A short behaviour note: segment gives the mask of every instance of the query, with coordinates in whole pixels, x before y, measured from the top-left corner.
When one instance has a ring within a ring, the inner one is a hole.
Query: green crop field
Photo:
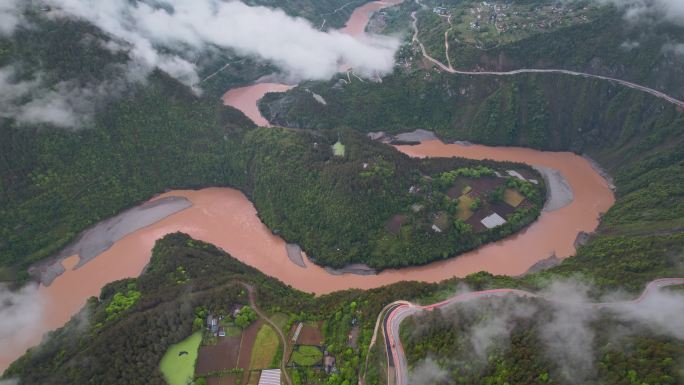
[[[279,347],[279,340],[273,328],[267,325],[263,325],[257,335],[255,340],[250,363],[250,369],[259,369],[270,368],[274,357],[276,354]]]
[[[293,352],[291,359],[291,361],[301,366],[312,366],[320,363],[323,357],[323,354],[319,348],[315,346],[301,345],[296,348]]]
[[[340,157],[344,157],[345,155],[345,145],[338,141],[332,146],[334,155]]]
[[[459,197],[458,210],[458,218],[462,220],[467,220],[474,214],[470,208],[471,204],[475,201],[472,198],[465,194]]]
[[[164,377],[169,385],[185,385],[194,378],[195,363],[197,358],[199,345],[202,339],[200,332],[196,332],[184,340],[174,345],[170,346],[160,362],[160,369]],[[182,352],[188,353],[180,355]]]
[[[517,207],[523,202],[525,198],[518,191],[511,189],[506,189],[504,195],[504,201],[508,204],[513,207]]]
[[[287,314],[283,313],[276,313],[272,315],[271,314],[270,318],[280,329],[284,331],[285,327],[286,327],[289,320],[289,316]]]

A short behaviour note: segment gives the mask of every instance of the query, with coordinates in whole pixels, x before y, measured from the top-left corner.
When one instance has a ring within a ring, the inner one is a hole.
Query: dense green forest
[[[452,215],[444,232],[438,233],[430,229],[432,215],[456,208],[457,202],[445,202],[445,190],[454,182],[448,182],[442,192],[430,185],[424,186],[424,191],[431,191],[430,196],[409,193],[412,186],[419,186],[432,176],[461,167],[488,166],[502,171],[510,167],[524,168],[529,172],[535,172],[527,166],[454,159],[414,160],[385,145],[369,141],[367,137],[352,130],[322,131],[315,133],[294,132],[282,129],[260,129],[247,132],[241,148],[241,157],[250,172],[244,188],[253,199],[263,222],[286,239],[299,242],[310,257],[320,264],[337,267],[358,261],[378,268],[422,264],[475,248],[480,244],[501,238],[532,222],[538,215],[544,200],[543,186],[530,186],[532,208],[528,210],[519,209],[517,218],[511,217],[507,225],[483,232],[474,232]],[[398,234],[393,234],[384,227],[394,214],[411,214],[410,207],[416,204],[423,205],[424,216],[413,215],[414,221],[409,221]],[[345,157],[334,156],[330,148],[340,134],[346,149]]]

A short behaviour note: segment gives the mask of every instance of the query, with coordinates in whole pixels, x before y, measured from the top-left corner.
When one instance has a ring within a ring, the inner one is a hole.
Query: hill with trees
[[[361,373],[365,373],[366,384],[385,383],[385,351],[381,341],[368,351],[376,319],[384,305],[400,299],[421,303],[431,303],[445,298],[464,285],[473,290],[497,288],[517,288],[534,291],[541,290],[565,274],[561,267],[519,278],[477,273],[462,279],[451,279],[438,284],[405,282],[366,291],[348,290],[317,297],[297,291],[245,265],[213,246],[193,239],[183,233],[174,233],[157,240],[149,266],[139,278],[114,282],[103,288],[99,296],[90,298],[85,307],[64,327],[48,334],[42,344],[31,349],[5,371],[3,379],[19,379],[21,384],[67,384],[92,382],[111,384],[165,384],[159,365],[163,355],[171,345],[183,340],[204,324],[194,325],[198,310],[217,313],[250,303],[244,284],[254,287],[256,306],[267,314],[284,313],[289,317],[284,333],[297,322],[323,323],[323,343],[337,359],[339,372],[332,374],[305,367],[289,369],[294,384],[320,384],[337,385],[355,383]],[[410,364],[415,365],[428,356],[439,362],[456,364],[458,357],[472,355],[467,337],[476,324],[510,313],[510,343],[503,341],[446,383],[491,380],[514,382],[567,384],[559,374],[562,364],[541,354],[543,343],[538,337],[539,327],[549,320],[548,305],[536,300],[522,300],[494,299],[484,301],[478,306],[432,312],[407,321],[403,332]],[[633,323],[607,318],[598,318],[588,326],[597,336],[595,354],[585,358],[599,367],[596,380],[620,383],[633,377],[644,380],[658,379],[663,384],[674,383],[681,372],[682,342],[665,338],[656,331]],[[587,271],[585,278],[601,282],[612,279],[611,274],[626,273],[625,265],[652,262],[664,262],[667,257],[645,245],[642,254],[626,255],[626,261],[612,269],[594,269],[594,260],[570,256],[565,267],[574,266],[576,272]],[[654,264],[644,264],[641,272],[633,272],[629,280],[620,279],[609,289],[597,285],[598,294],[618,288],[637,293],[650,278],[662,272]],[[359,326],[358,344],[354,347],[348,345],[348,335],[355,324]],[[633,331],[611,340],[609,330]]]

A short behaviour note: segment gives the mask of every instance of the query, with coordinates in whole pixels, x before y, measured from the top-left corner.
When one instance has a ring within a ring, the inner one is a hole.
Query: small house
[[[434,7],[433,9],[433,13],[440,15],[446,15],[448,14],[448,10],[444,7]]]
[[[329,374],[335,371],[335,366],[336,360],[334,356],[330,355],[326,352],[326,354],[324,358],[324,368],[326,373]]]

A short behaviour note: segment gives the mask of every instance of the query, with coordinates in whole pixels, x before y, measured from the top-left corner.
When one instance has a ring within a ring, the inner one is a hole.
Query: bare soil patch
[[[480,196],[484,196],[489,192],[504,184],[506,179],[495,177],[483,177],[481,178],[467,178],[467,184],[471,186],[476,193]]]
[[[299,345],[315,345],[320,346],[323,340],[320,323],[316,324],[315,326],[308,323],[303,326],[298,339],[296,343]]]
[[[250,372],[250,363],[255,340],[259,330],[264,323],[261,319],[260,319],[251,324],[243,333],[242,342],[237,366],[244,370],[241,384],[247,384]]]
[[[407,216],[403,214],[399,214],[395,215],[387,222],[386,227],[387,231],[395,235],[399,233],[402,225],[406,222],[407,218]]]
[[[238,363],[238,359],[240,352],[241,336],[235,336],[231,337],[219,337],[219,341],[216,345],[200,346],[197,364],[196,374],[202,375],[217,371],[236,368]]]

